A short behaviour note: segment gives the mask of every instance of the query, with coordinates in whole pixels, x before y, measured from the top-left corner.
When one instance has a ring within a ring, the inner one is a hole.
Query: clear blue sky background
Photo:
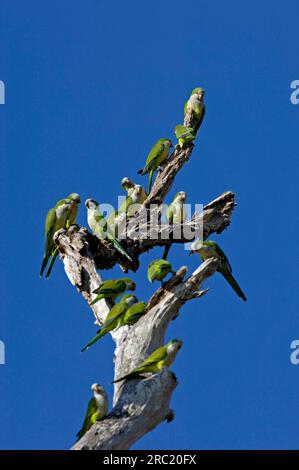
[[[92,383],[98,381],[107,387],[111,401],[113,343],[109,336],[83,355],[79,350],[95,332],[92,315],[81,297],[67,280],[61,263],[57,262],[49,282],[38,277],[43,250],[45,213],[58,199],[73,191],[79,192],[83,200],[90,196],[104,202],[115,202],[120,191],[120,179],[127,175],[145,184],[147,180],[135,176],[154,142],[161,137],[172,136],[173,127],[181,121],[184,102],[195,85],[206,88],[207,114],[192,159],[177,178],[168,200],[177,190],[185,190],[191,203],[206,203],[228,189],[236,192],[238,204],[229,229],[216,238],[229,257],[236,277],[248,296],[247,304],[240,301],[220,275],[215,275],[207,284],[211,291],[203,298],[187,304],[169,330],[167,338],[180,337],[185,343],[173,367],[180,382],[171,402],[177,417],[172,424],[163,424],[136,444],[135,449],[225,449],[298,448],[299,394],[299,368],[290,364],[290,341],[299,339],[297,265],[298,206],[295,193],[298,182],[298,135],[299,107],[290,103],[290,81],[299,79],[298,40],[298,2],[211,2],[199,1],[129,2],[17,1],[3,0],[1,4],[1,32],[0,79],[6,83],[6,104],[0,107],[1,131],[1,338],[6,344],[6,365],[1,365],[0,448],[19,449],[64,449],[72,445],[83,418]],[[154,290],[145,277],[147,263],[162,252],[158,250],[142,257],[141,271],[132,277],[138,282],[139,299],[148,299]],[[181,246],[172,250],[171,257],[175,269],[187,263],[192,270],[198,265],[197,257],[188,258]],[[114,271],[102,273],[104,278],[117,277],[122,273],[117,266]],[[81,206],[78,222],[86,225],[86,212]]]

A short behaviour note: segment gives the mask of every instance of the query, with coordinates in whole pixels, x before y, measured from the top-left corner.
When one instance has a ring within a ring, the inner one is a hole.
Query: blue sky
[[[161,137],[171,137],[174,126],[181,121],[184,102],[195,85],[206,88],[206,117],[191,161],[178,176],[168,199],[177,191],[186,190],[189,203],[207,203],[227,189],[235,191],[238,204],[229,229],[215,237],[230,259],[235,275],[248,297],[247,304],[241,302],[219,274],[207,282],[210,291],[204,298],[188,303],[168,331],[167,338],[180,337],[185,343],[172,368],[180,381],[171,401],[177,417],[172,424],[163,424],[135,444],[135,449],[249,449],[298,448],[299,390],[299,367],[290,364],[290,341],[299,338],[297,264],[298,205],[296,200],[299,107],[290,103],[290,81],[299,79],[298,40],[298,2],[241,2],[170,1],[146,3],[89,1],[85,2],[58,1],[44,2],[3,0],[0,22],[0,78],[6,84],[6,105],[0,106],[1,146],[1,321],[0,338],[6,344],[6,365],[0,365],[1,398],[0,409],[0,449],[62,449],[70,447],[82,422],[92,383],[98,380],[107,388],[111,399],[113,342],[107,337],[84,355],[79,351],[95,331],[92,315],[83,300],[67,280],[61,263],[56,263],[50,281],[41,280],[38,275],[43,251],[45,213],[57,200],[73,191],[79,192],[82,198],[93,197],[103,202],[117,202],[121,178],[127,175],[144,184],[146,180],[135,176],[154,142]],[[147,300],[153,291],[145,276],[147,264],[161,253],[159,249],[141,258],[142,268],[133,278],[138,282],[138,298]],[[193,269],[199,264],[196,257],[188,258],[182,247],[172,248],[171,258],[174,268],[187,264]],[[113,272],[103,272],[103,278],[118,277],[121,272],[117,266]],[[85,208],[81,206],[78,222],[86,225]]]

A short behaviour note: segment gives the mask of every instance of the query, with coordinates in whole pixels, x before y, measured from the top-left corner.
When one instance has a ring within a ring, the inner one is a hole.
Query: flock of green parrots
[[[138,173],[142,175],[148,174],[149,178],[148,187],[148,193],[139,185],[134,183],[127,177],[122,180],[122,187],[127,193],[127,197],[121,207],[106,219],[100,212],[99,205],[94,199],[87,199],[85,203],[87,210],[87,218],[88,224],[93,233],[100,238],[105,237],[123,256],[132,261],[117,239],[117,227],[124,216],[126,221],[135,214],[133,207],[144,202],[150,192],[154,173],[159,170],[160,166],[169,156],[170,149],[173,145],[170,139],[163,138],[158,140],[151,150],[147,158],[145,166]],[[108,333],[126,325],[131,326],[147,313],[147,303],[139,302],[135,295],[126,292],[136,290],[136,284],[129,278],[126,277],[102,282],[98,288],[93,291],[94,297],[89,305],[93,305],[103,299],[107,300],[113,305],[108,314],[103,325],[94,337],[81,351],[86,350]],[[58,254],[58,249],[53,239],[54,234],[62,228],[68,228],[75,223],[79,205],[81,201],[78,193],[72,193],[66,198],[61,200],[47,213],[45,227],[45,250],[40,273],[41,277],[46,269],[46,279],[50,275],[53,265]],[[204,92],[203,88],[196,88],[192,92],[184,108],[184,116],[188,115],[188,121],[192,123],[192,127],[177,125],[174,131],[178,141],[178,145],[183,148],[193,142],[204,118],[205,113]],[[182,341],[175,339],[157,349],[138,367],[128,374],[113,381],[118,382],[140,377],[145,374],[158,372],[164,367],[169,367],[174,360],[178,351],[182,345]],[[246,301],[246,297],[232,274],[232,269],[226,256],[219,246],[213,241],[203,241],[197,240],[192,244],[190,254],[197,253],[203,261],[212,258],[217,258],[220,262],[218,270],[230,284],[240,298]],[[96,422],[104,418],[108,412],[108,404],[106,392],[99,384],[92,384],[93,398],[90,400],[83,425],[77,436],[82,437],[89,428]],[[148,267],[148,279],[151,283],[156,280],[162,282],[169,273],[174,274],[172,267],[167,258],[171,245],[170,240],[165,246],[162,258],[152,261]],[[169,224],[182,223],[186,220],[185,202],[186,198],[185,192],[180,191],[174,197],[166,212],[166,217]],[[123,295],[120,301],[116,302],[121,295]]]

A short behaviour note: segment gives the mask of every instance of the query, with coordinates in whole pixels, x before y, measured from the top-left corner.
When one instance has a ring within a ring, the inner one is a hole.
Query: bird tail
[[[99,294],[101,295],[97,295],[95,299],[89,304],[92,305],[93,305],[105,297],[104,296],[103,294]]]
[[[85,433],[84,432],[82,429],[77,433],[76,438],[77,436],[77,438],[75,442],[77,443]]]
[[[135,371],[126,375],[111,382],[112,383],[117,383],[123,381],[131,380],[139,377],[140,375],[140,373]]]
[[[162,259],[167,260],[167,258],[169,251],[171,247],[171,244],[169,244],[165,245],[165,246],[163,254]]]
[[[153,173],[152,169],[150,172],[149,170],[149,174],[148,189],[148,193],[150,193],[152,185],[152,180],[154,171]]]
[[[105,335],[109,330],[106,328],[102,328],[96,335],[81,351],[82,352],[83,352],[91,346]]]
[[[46,278],[48,278],[50,275],[55,261],[58,255],[58,249],[56,248],[53,253],[52,256],[52,258],[46,274]]]
[[[133,261],[131,257],[129,256],[116,239],[115,239],[111,236],[107,236],[107,238],[114,246],[118,251],[130,261],[132,262]]]
[[[245,295],[237,282],[231,273],[227,272],[223,275],[237,294],[242,300],[246,301],[247,299]]]
[[[49,260],[50,256],[50,254],[45,254],[43,258],[42,264],[40,272],[40,277],[42,277],[45,269]]]
[[[137,173],[143,176],[144,175],[147,173],[147,167],[143,167],[145,168],[141,168],[140,171],[139,169]]]

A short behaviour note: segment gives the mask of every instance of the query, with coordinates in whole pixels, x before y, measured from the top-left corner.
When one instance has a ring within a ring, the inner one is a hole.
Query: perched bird
[[[168,207],[166,213],[166,218],[169,225],[173,225],[174,223],[179,224],[183,223],[186,219],[186,209],[185,211],[186,193],[183,191],[179,191],[181,192],[176,193],[171,203]],[[166,261],[171,245],[171,241],[165,245],[164,252],[162,258]]]
[[[149,264],[147,273],[148,279],[151,283],[155,280],[162,281],[167,275],[169,273],[175,274],[175,271],[172,270],[172,266],[171,265],[167,260],[161,259],[156,259]]]
[[[116,317],[118,317],[119,313],[123,313],[127,311],[128,308],[137,303],[138,300],[136,296],[132,294],[125,294],[120,300],[117,304],[112,307],[108,314],[102,327],[97,333],[98,333],[102,330],[103,326],[107,326],[112,322],[110,321],[114,321]],[[117,308],[113,308],[117,306],[122,303],[125,303],[126,308],[124,310]]]
[[[111,309],[101,329],[97,333],[95,337],[80,351],[82,352],[87,349],[109,332],[119,327],[120,326],[126,312],[132,305],[137,303],[137,299],[134,295],[128,294],[121,299],[119,303],[115,304]]]
[[[135,187],[135,183],[128,177],[124,177],[121,182],[121,187],[122,185],[123,190],[127,192],[127,195],[131,195],[130,194],[134,188]]]
[[[184,111],[184,115],[186,119],[187,114],[190,115],[192,124],[191,126],[194,130],[195,135],[196,134],[201,125],[205,115],[205,111],[204,96],[205,92],[202,88],[198,87],[193,90],[189,99],[185,104]]]
[[[122,180],[121,184],[123,189],[126,191],[128,196],[130,196],[132,192],[137,185],[128,177],[124,177]],[[141,196],[142,202],[140,203],[143,203],[147,197],[148,194],[146,192],[142,187],[142,192]]]
[[[138,302],[134,304],[126,311],[126,312],[120,326],[128,325],[130,326],[136,323],[145,313],[146,308],[148,303],[144,302]]]
[[[88,431],[95,422],[103,420],[107,416],[108,412],[108,398],[106,393],[103,387],[99,384],[93,384],[91,387],[94,397],[90,399],[87,409],[84,421],[82,427],[77,435],[78,440]]]
[[[123,213],[124,211],[127,215],[127,217],[133,217],[136,212],[139,208],[139,207],[135,205],[141,205],[145,200],[147,196],[144,190],[141,185],[135,185],[135,186],[128,196],[126,198],[119,208],[119,212]]]
[[[108,224],[112,232],[117,237],[123,232],[126,227],[126,223],[128,218],[134,216],[138,209],[140,204],[143,204],[147,197],[147,193],[145,191],[141,186],[134,183],[128,177],[124,177],[122,181],[122,185],[123,189],[127,192],[127,196],[124,201],[120,204],[119,210],[112,212],[107,219]]]
[[[51,257],[51,261],[45,277],[48,278],[50,274],[56,258],[58,254],[58,250],[54,242],[53,237],[56,231],[60,230],[62,228],[68,228],[75,222],[78,211],[78,206],[80,202],[80,196],[76,193],[72,193],[66,198],[62,199],[56,203],[56,205],[48,211],[45,224],[45,251],[40,272],[41,277]]]
[[[114,247],[118,251],[130,261],[132,261],[131,257],[125,251],[120,244],[113,236],[110,229],[106,219],[99,211],[99,205],[94,199],[88,199],[85,201],[85,205],[87,208],[88,215],[87,216],[89,226],[95,235],[101,239],[106,238]]]
[[[55,206],[55,210],[60,205],[67,201],[70,201],[71,205],[71,212],[69,217],[67,221],[66,228],[68,229],[71,225],[75,224],[78,213],[79,205],[81,202],[79,194],[75,193],[71,193],[67,198],[61,199]]]
[[[212,241],[202,241],[197,240],[192,244],[191,249],[192,251],[188,254],[190,255],[195,252],[199,254],[200,258],[204,261],[211,258],[216,258],[222,261],[218,270],[225,278],[237,294],[242,300],[246,301],[247,299],[237,282],[232,275],[232,269],[228,260],[226,256],[216,242]]]
[[[98,288],[93,291],[94,294],[97,294],[96,298],[91,302],[91,306],[97,302],[102,299],[107,299],[114,303],[117,298],[118,297],[128,290],[133,291],[136,289],[136,284],[129,278],[118,278],[120,279],[109,280],[102,282]]]
[[[159,165],[166,160],[169,154],[170,149],[173,145],[170,139],[160,138],[156,143],[151,150],[147,158],[145,167],[137,172],[139,174],[144,175],[147,173],[149,174],[148,193],[151,190],[152,180],[154,172],[158,169]]]
[[[181,340],[174,339],[164,346],[157,348],[140,366],[136,368],[130,373],[124,376],[113,381],[112,383],[115,383],[126,380],[134,379],[144,375],[145,374],[150,373],[152,374],[160,371],[164,367],[170,367],[174,360],[178,351],[182,347],[183,343]]]
[[[177,138],[179,142],[180,147],[183,148],[190,143],[191,143],[195,140],[196,136],[194,131],[193,128],[182,125],[177,125],[174,130],[175,135]]]

